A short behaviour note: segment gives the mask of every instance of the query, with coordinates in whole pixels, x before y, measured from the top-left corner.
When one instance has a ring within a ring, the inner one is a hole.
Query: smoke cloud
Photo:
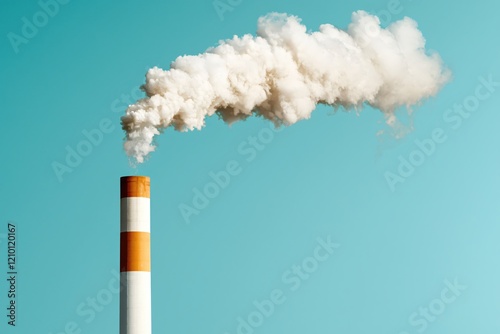
[[[128,107],[122,119],[122,126],[126,134],[124,146],[127,154],[141,164],[147,155],[155,149],[154,137],[170,126],[179,131],[201,129],[205,124],[205,118],[216,114],[229,124],[253,115],[260,116],[278,125],[289,125],[310,117],[317,104],[325,104],[348,109],[359,109],[365,103],[381,110],[386,116],[387,124],[395,124],[394,112],[398,107],[418,104],[421,100],[435,95],[450,78],[450,72],[445,68],[439,55],[425,51],[425,40],[413,19],[405,18],[392,24],[386,28],[381,28],[379,18],[359,10],[352,15],[352,21],[346,32],[328,24],[321,25],[318,31],[309,33],[298,17],[275,13],[266,15],[258,20],[257,36],[245,35],[227,40],[199,55],[178,57],[166,71],[155,66],[146,73],[146,82],[142,87],[147,96]]]

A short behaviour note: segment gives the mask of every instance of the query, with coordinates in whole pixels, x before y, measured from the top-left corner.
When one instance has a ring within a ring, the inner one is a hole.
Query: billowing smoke
[[[392,24],[386,28],[381,28],[379,18],[360,11],[352,14],[352,21],[346,32],[328,24],[321,25],[318,32],[308,32],[298,17],[275,13],[266,15],[258,20],[257,36],[246,35],[221,42],[216,46],[197,56],[183,56],[176,59],[168,71],[154,66],[147,72],[146,81],[142,88],[148,96],[129,106],[122,120],[122,127],[126,132],[125,151],[139,163],[154,149],[153,138],[167,128],[172,127],[179,131],[199,130],[204,126],[206,117],[217,113],[225,122],[230,123],[247,118],[253,114],[264,117],[277,125],[290,125],[300,120],[308,119],[318,103],[359,109],[364,102],[383,111],[389,124],[394,123],[394,112],[396,108],[418,104],[422,99],[435,95],[451,75],[437,54],[431,54],[425,50],[425,40],[413,19],[405,18]]]

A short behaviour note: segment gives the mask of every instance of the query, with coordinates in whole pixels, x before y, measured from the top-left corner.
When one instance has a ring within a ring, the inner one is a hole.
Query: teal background
[[[159,147],[142,166],[132,169],[122,149],[123,134],[118,121],[149,66],[167,67],[178,55],[196,54],[234,34],[255,33],[257,18],[273,10],[298,15],[312,31],[325,22],[346,29],[353,11],[362,9],[375,13],[388,8],[388,1],[281,1],[245,0],[219,17],[211,1],[70,1],[15,54],[7,36],[10,31],[21,35],[22,17],[30,18],[41,9],[37,2],[4,0],[0,3],[1,101],[2,107],[0,197],[0,273],[6,274],[6,245],[7,221],[18,225],[18,325],[12,329],[2,313],[0,331],[16,333],[118,333],[118,295],[114,292],[92,319],[77,312],[77,308],[89,298],[103,297],[119,265],[119,177],[123,175],[149,175],[152,181],[152,241],[153,329],[155,333],[237,333],[237,317],[246,317],[254,310],[253,301],[269,298],[272,289],[281,289],[287,298],[253,333],[455,333],[498,333],[500,329],[500,267],[498,263],[500,224],[499,86],[456,130],[442,118],[448,108],[474,94],[480,76],[500,82],[499,3],[491,0],[470,2],[401,0],[402,12],[391,16],[392,21],[408,15],[417,21],[431,49],[437,50],[453,73],[453,79],[439,95],[414,108],[414,130],[401,140],[375,134],[384,128],[382,113],[367,107],[358,115],[319,106],[311,119],[280,131],[250,163],[237,147],[269,125],[256,118],[229,127],[213,117],[203,131],[187,133],[168,131],[158,139]],[[180,204],[192,205],[194,187],[201,190],[211,179],[208,173],[223,170],[231,159],[239,162],[243,171],[187,224],[179,211]],[[442,128],[448,139],[392,192],[383,174],[397,171],[400,156],[407,157],[417,148],[414,141],[428,139],[435,128]],[[312,254],[318,239],[329,236],[341,246],[294,292],[282,280],[283,273]],[[84,138],[82,131],[96,128],[103,119],[111,120],[114,127],[81,163],[59,181],[51,164],[65,161],[67,145],[74,149]],[[468,288],[424,329],[409,322],[410,315],[439,297],[446,281],[456,279]],[[6,279],[0,285],[0,310],[8,307]]]

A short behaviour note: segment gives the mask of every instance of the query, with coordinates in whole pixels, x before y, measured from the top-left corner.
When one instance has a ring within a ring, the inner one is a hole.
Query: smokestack
[[[122,288],[120,294],[120,334],[151,334],[151,281],[150,258],[150,178],[143,176],[125,176],[120,179],[121,200],[120,211],[120,223],[121,227],[120,240],[120,276]]]

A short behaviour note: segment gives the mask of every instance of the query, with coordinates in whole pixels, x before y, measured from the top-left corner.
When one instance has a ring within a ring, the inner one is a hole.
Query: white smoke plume
[[[257,36],[246,35],[221,42],[216,46],[197,56],[180,56],[172,63],[169,70],[154,67],[147,72],[146,81],[142,88],[148,96],[129,106],[122,120],[122,126],[126,133],[125,151],[139,163],[155,148],[153,138],[167,128],[172,127],[179,131],[200,130],[205,124],[205,118],[217,113],[227,124],[244,119],[254,114],[265,118],[279,125],[290,125],[304,119],[308,119],[318,103],[348,108],[360,108],[364,102],[383,111],[389,124],[394,123],[394,112],[396,108],[418,104],[421,100],[435,95],[450,78],[450,73],[444,66],[438,54],[431,54],[425,50],[425,40],[418,28],[416,22],[409,18],[405,18],[392,24],[386,28],[381,28],[379,18],[360,10],[352,14],[352,21],[346,32],[328,24],[321,25],[318,31],[309,33],[298,17],[275,13],[266,15],[258,20]]]

